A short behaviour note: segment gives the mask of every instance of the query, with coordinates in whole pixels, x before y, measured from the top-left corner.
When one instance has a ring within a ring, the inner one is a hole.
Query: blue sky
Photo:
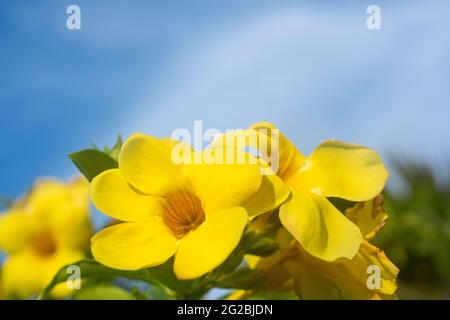
[[[94,144],[112,144],[119,132],[125,137],[136,131],[162,136],[169,135],[176,128],[192,128],[194,120],[203,120],[205,128],[239,128],[263,120],[275,122],[307,154],[323,139],[334,138],[372,146],[383,154],[400,153],[415,157],[425,157],[442,171],[450,149],[450,89],[450,44],[448,40],[450,3],[446,1],[345,1],[338,4],[332,1],[169,1],[27,1],[13,0],[0,3],[0,108],[1,112],[0,169],[0,195],[17,196],[25,191],[37,176],[71,177],[77,173],[66,154]],[[375,3],[381,7],[382,30],[370,32],[366,27],[366,6]],[[66,30],[66,9],[69,4],[79,4],[82,15],[82,30]]]

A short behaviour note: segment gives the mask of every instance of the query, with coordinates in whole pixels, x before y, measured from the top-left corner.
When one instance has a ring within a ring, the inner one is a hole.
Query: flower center
[[[56,250],[56,244],[54,240],[54,238],[50,232],[46,232],[40,234],[33,238],[33,245],[32,245],[34,250],[39,256],[46,257],[51,256]]]
[[[162,217],[165,223],[177,238],[181,238],[190,231],[194,230],[205,221],[205,214],[202,208],[200,200],[196,196],[189,192],[185,191],[181,191],[170,195],[167,199],[165,207],[165,211]]]

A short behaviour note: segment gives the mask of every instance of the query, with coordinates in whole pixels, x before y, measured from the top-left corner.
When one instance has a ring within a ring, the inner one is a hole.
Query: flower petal
[[[343,257],[351,259],[356,253],[363,239],[362,235],[358,227],[351,222],[341,213],[325,198],[311,193],[299,192],[293,192],[291,199],[281,206],[279,216],[282,223],[286,228],[300,243],[310,254],[327,261],[332,261],[338,258]]]
[[[211,145],[215,148],[231,148],[235,147],[239,149],[244,149],[247,151],[256,151],[258,157],[262,159],[271,166],[275,173],[284,179],[292,175],[303,165],[306,158],[283,133],[281,133],[277,127],[271,123],[267,122],[260,122],[252,125],[249,129],[243,130],[235,130],[215,137]]]
[[[44,272],[45,270],[44,266],[41,262],[42,260],[30,250],[25,249],[11,255],[6,258],[2,268],[1,279],[2,287],[7,297],[24,299],[29,298],[34,294],[40,291],[45,285],[45,281],[46,281]]]
[[[43,275],[46,287],[49,284],[55,275],[62,267],[79,262],[84,256],[83,252],[79,250],[67,249],[63,249],[55,251],[57,252],[48,259],[47,258],[43,267]],[[60,283],[51,291],[51,296],[58,298],[63,298],[76,290],[76,288],[70,289],[67,285],[67,283]]]
[[[279,167],[277,173],[283,180],[291,176],[303,165],[306,158],[284,134],[278,131],[278,128],[274,124],[267,122],[260,122],[252,125],[251,129],[258,131],[259,134],[265,134],[268,138],[267,145],[276,147],[276,150],[271,150],[270,158],[278,157]],[[272,158],[271,163],[273,169],[273,160]],[[273,139],[279,140],[274,142]]]
[[[29,298],[34,294],[36,294],[47,286],[60,268],[71,263],[76,263],[84,257],[83,252],[76,250],[58,249],[55,253],[50,256],[41,257],[35,254],[33,250],[29,249],[24,249],[7,257],[3,266],[1,282],[7,296],[11,298],[19,298],[24,299]],[[61,298],[69,294],[70,291],[64,283],[53,290],[51,294]]]
[[[365,201],[373,198],[381,192],[385,184],[388,177],[388,173],[379,155],[373,150],[367,147],[331,140],[319,145],[307,159],[304,166],[292,177],[289,179],[288,184],[296,188],[305,191],[311,191],[326,197],[338,197],[353,201]]]
[[[59,246],[75,248],[87,247],[91,231],[89,216],[89,185],[86,179],[77,179],[68,183],[63,183],[56,180],[46,179],[37,182],[29,195],[23,205],[24,209],[26,213],[27,223],[34,236],[37,235],[50,232]]]
[[[175,164],[172,158],[172,151],[178,142],[168,139],[161,139],[138,133],[131,136],[123,145],[119,157],[119,167],[124,178],[136,188],[145,193],[158,196],[166,195],[178,187],[178,180],[182,165]]]
[[[286,262],[284,266],[289,270],[293,277],[293,285],[295,292],[300,299],[305,300],[336,300],[344,298],[338,287],[330,276],[337,277],[335,276],[342,277],[340,273],[335,271],[338,269],[334,263],[324,261],[310,256],[310,259],[297,258]],[[354,285],[352,283],[345,284],[348,286]]]
[[[9,253],[13,252],[20,249],[24,247],[28,241],[30,237],[30,229],[28,226],[27,219],[26,215],[22,212],[14,209],[12,209],[4,213],[0,214],[0,249]]]
[[[184,238],[180,242],[178,250],[175,256],[174,271],[179,279],[193,279],[201,276],[211,271],[218,266],[223,263],[238,244],[240,240],[248,219],[245,209],[238,207],[215,213],[209,216],[205,222],[198,228],[190,233]]]
[[[92,233],[92,228],[89,217],[89,212],[87,208],[81,208],[76,206],[72,206],[68,203],[64,206],[59,207],[48,221],[48,226],[49,230],[54,237],[54,239],[58,245],[67,248],[87,249],[89,244],[89,239]]]
[[[396,280],[399,270],[380,249],[366,241],[364,241],[361,246],[357,254],[351,261],[346,260],[341,262],[347,272],[360,282],[362,286],[367,286],[368,274],[368,268],[371,266],[377,266],[380,271],[380,288],[375,288],[374,290],[381,294],[391,295],[394,294],[398,287]]]
[[[260,168],[256,161],[251,164],[247,153],[237,151],[235,152],[243,155],[243,163],[226,163],[225,161],[221,163],[203,163],[199,164],[193,163],[184,165],[184,171],[185,176],[202,202],[203,208],[206,214],[221,210],[243,205],[248,200],[258,191],[261,185],[262,177],[260,173]],[[202,153],[214,153],[219,149],[213,149]]]
[[[126,222],[109,227],[101,231],[93,236],[91,245],[92,253],[96,260],[107,266],[118,269],[125,270],[136,270],[141,268],[155,266],[163,263],[175,253],[177,245],[176,239],[167,228],[160,217],[154,217],[145,222]]]
[[[160,215],[163,211],[163,200],[158,197],[146,195],[141,193],[137,190],[130,186],[122,175],[119,169],[111,169],[103,172],[94,178],[91,184],[91,195],[94,205],[102,212],[116,219],[124,221],[145,221],[156,215]]]
[[[275,209],[283,203],[288,197],[290,193],[289,187],[276,175],[266,175],[262,177],[262,181],[261,186],[257,193],[248,200],[243,206],[247,211],[250,216],[254,216],[271,211]]]
[[[307,253],[304,249],[299,246],[299,256],[293,258],[285,263],[285,265],[294,278],[294,289],[301,299],[355,299],[360,300],[387,298],[395,298],[394,294],[397,288],[396,278],[398,274],[398,268],[389,261],[382,251],[365,241],[364,241],[355,257],[351,260],[345,259],[339,259],[333,262],[327,262],[317,258]],[[370,274],[367,269],[374,266],[378,267],[380,271],[380,287],[369,288],[368,282]]]
[[[50,178],[44,178],[46,179],[41,179],[34,184],[32,189],[26,200],[24,207],[28,214],[31,214],[44,220],[47,220],[50,216],[54,214],[55,209],[67,202],[74,202],[74,200],[79,201],[79,192],[73,193],[70,187],[66,184]],[[86,202],[87,204],[87,197]]]
[[[345,216],[358,226],[366,239],[371,239],[383,228],[387,221],[388,217],[387,213],[383,210],[383,196],[379,195],[373,199],[368,201],[358,203],[353,207],[346,210]]]

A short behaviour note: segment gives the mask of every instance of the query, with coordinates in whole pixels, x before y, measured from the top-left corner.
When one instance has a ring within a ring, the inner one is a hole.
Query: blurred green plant
[[[392,163],[394,171],[398,174],[405,184],[406,192],[401,194],[388,190],[384,193],[385,199],[385,208],[389,214],[389,221],[376,239],[375,243],[384,249],[388,255],[401,271],[399,277],[402,282],[413,291],[417,291],[429,297],[437,295],[430,291],[440,291],[439,296],[450,297],[450,180],[448,176],[442,177],[447,180],[437,182],[430,166],[424,162],[399,160],[395,159]],[[407,297],[413,297],[407,292]]]

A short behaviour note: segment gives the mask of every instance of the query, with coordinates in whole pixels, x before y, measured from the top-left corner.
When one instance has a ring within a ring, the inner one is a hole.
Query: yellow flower
[[[295,290],[300,297],[306,299],[339,299],[394,299],[397,288],[396,280],[399,270],[380,249],[369,243],[368,239],[372,239],[385,224],[387,220],[387,215],[383,208],[383,196],[378,196],[371,200],[359,203],[352,208],[346,209],[346,216],[359,227],[365,239],[362,243],[356,255],[350,260],[342,258],[332,262],[326,262],[309,255],[299,246],[299,256],[285,264],[293,276]],[[368,280],[371,275],[370,269],[374,265],[380,272],[380,288],[370,288]]]
[[[380,157],[375,151],[366,147],[332,140],[323,142],[308,156],[303,155],[283,134],[279,134],[279,141],[276,150],[269,150],[269,161],[272,154],[279,154],[279,169],[276,174],[291,188],[291,196],[280,208],[279,217],[284,227],[295,237],[305,250],[314,256],[327,261],[333,261],[341,257],[353,258],[362,242],[363,237],[359,228],[334,207],[327,198],[332,197],[341,198],[352,201],[365,201],[373,198],[381,192],[388,177],[388,173],[384,166]],[[271,129],[277,129],[274,125],[267,123],[257,123],[247,130],[233,133],[237,136],[249,136],[256,134],[258,139],[247,139],[248,146],[258,148],[258,144],[261,138],[272,140]],[[217,147],[226,145],[229,140],[219,137],[212,143]],[[269,147],[273,145],[270,141]]]
[[[83,251],[87,246],[90,233],[88,190],[88,185],[85,180],[77,179],[70,183],[64,184],[55,180],[42,180],[35,185],[29,195],[18,201],[7,211],[0,215],[0,249],[6,252],[7,256],[2,269],[1,278],[4,294],[9,297],[27,298],[43,289],[49,282],[58,270],[65,265],[79,260],[84,257]],[[69,292],[64,285],[56,288],[53,294],[57,296],[63,296]]]
[[[262,259],[252,256],[246,258],[250,267],[265,271],[266,279],[263,288],[267,290],[290,290],[294,289],[299,298],[308,300],[313,299],[356,299],[360,300],[375,299],[394,299],[397,286],[396,280],[399,270],[382,251],[368,242],[382,227],[386,223],[387,215],[382,206],[382,197],[378,196],[372,200],[360,203],[351,208],[346,210],[346,215],[351,217],[365,235],[365,239],[362,243],[356,255],[351,259],[341,258],[331,262],[325,261],[310,254],[296,242],[292,242],[285,229],[280,229],[274,238],[282,249],[277,253],[270,257]],[[374,265],[379,271],[379,287],[372,287],[370,279]],[[241,297],[247,295],[241,293]],[[236,293],[235,297],[240,297]]]
[[[345,212],[346,217],[357,225],[361,231],[365,239],[369,240],[373,238],[384,226],[387,222],[388,216],[383,207],[384,199],[382,195],[378,195],[378,196],[371,200],[363,202],[357,203],[353,208],[348,208]]]
[[[395,292],[397,288],[396,278],[398,274],[399,270],[386,256],[381,250],[364,240],[357,253],[351,260],[344,258],[331,262],[327,262],[310,255],[298,245],[298,256],[294,259],[288,260],[284,264],[294,278],[294,288],[298,296],[302,299],[350,299],[354,300],[383,299],[395,298]],[[369,271],[371,266],[376,266],[380,272],[380,287],[370,287],[368,283],[369,278],[372,274]]]
[[[175,254],[174,271],[179,279],[192,279],[209,272],[222,263],[237,246],[248,220],[249,215],[255,215],[273,209],[286,199],[290,191],[282,184],[273,184],[270,179],[261,176],[258,164],[247,161],[241,164],[195,163],[177,163],[173,161],[172,154],[175,146],[179,146],[178,142],[167,139],[159,139],[141,134],[134,134],[123,144],[119,157],[119,168],[105,171],[94,178],[91,184],[91,196],[96,207],[101,211],[116,219],[124,222],[107,228],[96,234],[91,240],[91,249],[96,260],[112,268],[127,270],[134,270],[162,264]],[[192,151],[194,159],[215,156],[216,149],[206,151]]]

